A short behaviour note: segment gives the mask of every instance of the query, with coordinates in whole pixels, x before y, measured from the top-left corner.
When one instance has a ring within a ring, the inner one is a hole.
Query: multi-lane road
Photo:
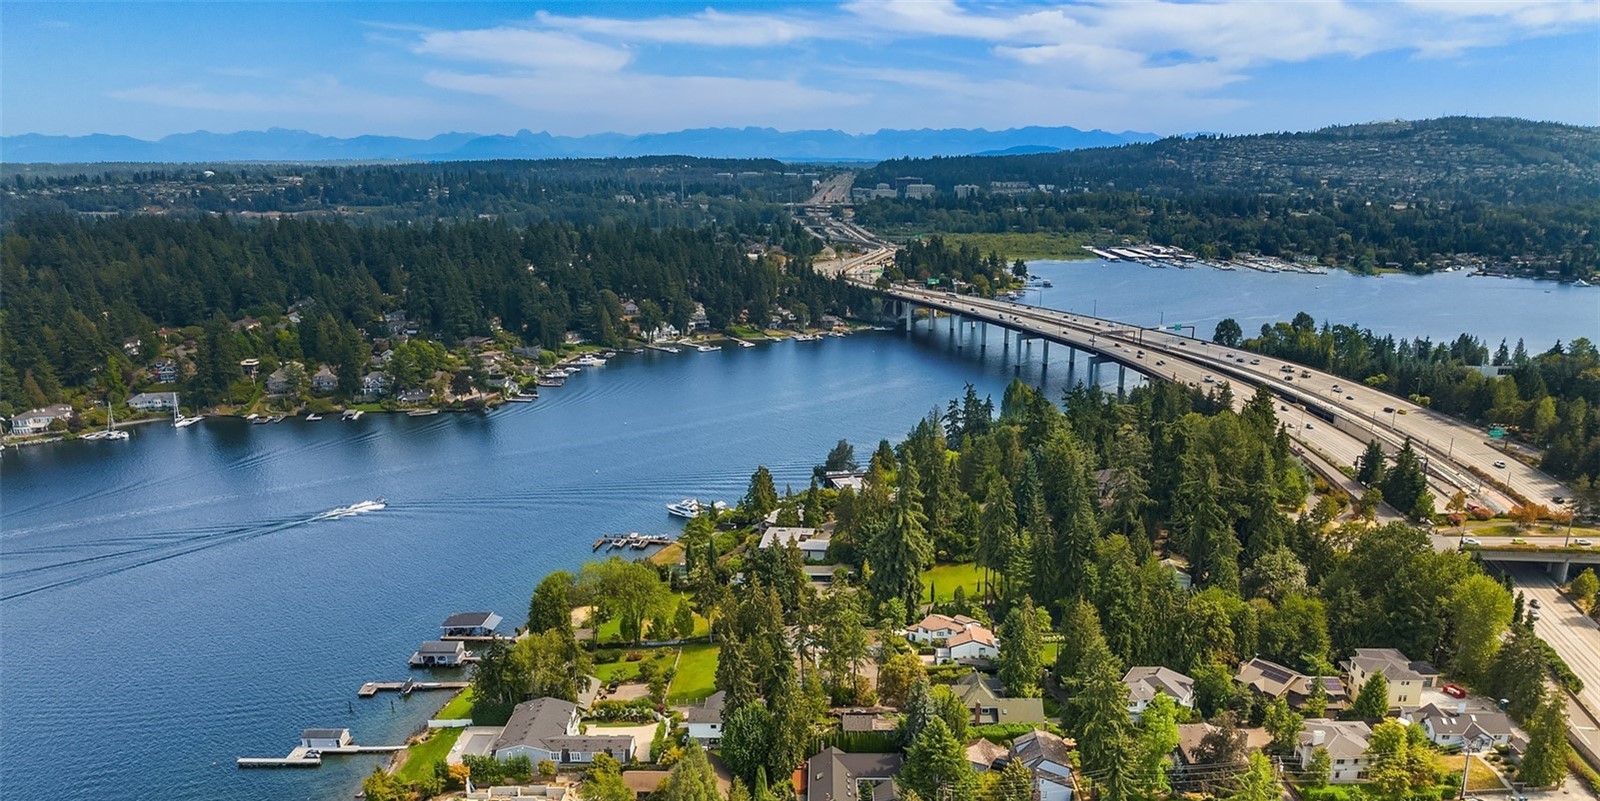
[[[1010,302],[894,285],[881,291],[889,297],[987,322],[1091,352],[1146,374],[1201,386],[1227,381],[1234,385],[1236,398],[1246,396],[1252,387],[1265,386],[1281,399],[1280,406],[1293,406],[1284,422],[1298,427],[1294,436],[1337,462],[1351,465],[1370,439],[1377,439],[1392,451],[1408,438],[1427,464],[1431,484],[1442,499],[1460,489],[1496,511],[1506,511],[1515,501],[1483,476],[1533,501],[1548,503],[1571,495],[1558,481],[1487,446],[1482,430],[1367,386],[1284,360],[1264,357],[1164,331],[1136,327],[1115,321]],[[1310,427],[1301,424],[1300,406],[1310,412],[1303,417]],[[857,270],[852,280],[862,281]]]

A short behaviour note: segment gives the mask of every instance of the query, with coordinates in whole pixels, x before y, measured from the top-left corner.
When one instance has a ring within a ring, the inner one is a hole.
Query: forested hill
[[[9,220],[0,249],[0,414],[61,401],[116,376],[137,377],[155,356],[181,356],[195,367],[180,383],[187,402],[199,407],[217,402],[239,375],[239,358],[305,359],[336,366],[343,383],[359,382],[389,312],[414,323],[423,335],[447,342],[504,332],[525,343],[555,348],[573,330],[597,344],[619,346],[629,327],[618,299],[635,301],[645,331],[664,321],[686,330],[702,306],[709,327],[717,330],[745,318],[763,322],[780,305],[804,323],[846,307],[851,290],[844,284],[819,277],[806,266],[819,244],[790,222],[741,230],[718,226],[658,230],[631,224],[579,227],[550,221],[519,229],[495,220],[410,226],[356,226],[344,221],[237,222],[224,217],[183,219],[143,216],[92,219],[58,214]],[[151,352],[158,343],[182,341],[184,354]]]
[[[963,183],[988,188],[991,181],[1019,181],[1071,189],[1185,193],[1223,189],[1252,193],[1335,193],[1392,201],[1423,199],[1526,203],[1562,203],[1600,198],[1600,129],[1506,118],[1451,117],[1431,120],[1386,122],[1326,128],[1310,132],[1163,139],[1154,143],[1031,155],[890,160],[862,173],[856,184],[869,186],[901,176],[916,176],[946,192]]]

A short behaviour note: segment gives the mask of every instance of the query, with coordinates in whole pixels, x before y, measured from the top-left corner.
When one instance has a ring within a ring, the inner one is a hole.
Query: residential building
[[[705,746],[711,747],[720,743],[725,706],[726,692],[718,690],[698,706],[688,708],[684,714],[688,735]]]
[[[16,435],[27,435],[43,433],[47,431],[51,423],[57,420],[65,421],[73,415],[73,408],[66,404],[58,404],[28,411],[14,416],[10,422],[10,433]]]
[[[1266,699],[1285,698],[1294,709],[1302,707],[1310,694],[1314,678],[1271,661],[1258,657],[1242,663],[1234,679]],[[1347,700],[1344,683],[1337,677],[1319,677],[1327,702],[1327,708],[1331,710],[1343,708]]]
[[[1003,685],[997,678],[973,671],[959,679],[951,688],[967,709],[971,710],[973,725],[984,725],[1000,723],[1031,723],[1040,724],[1046,721],[1042,699],[1011,697],[1005,693]]]
[[[546,697],[519,703],[493,746],[494,757],[503,760],[519,756],[528,756],[535,764],[544,759],[563,765],[591,763],[597,754],[605,753],[624,763],[632,760],[635,749],[634,737],[626,735],[580,735],[578,706],[566,700]]]
[[[151,377],[156,383],[165,384],[176,383],[178,376],[176,361],[169,359],[160,359],[152,367],[150,373]]]
[[[991,630],[982,626],[970,626],[947,640],[945,647],[937,650],[936,657],[941,661],[950,661],[965,664],[980,664],[990,662],[998,657],[998,640]]]
[[[177,392],[160,392],[158,393],[139,393],[128,399],[127,405],[131,408],[143,411],[171,411],[177,409],[179,404],[179,397]]]
[[[240,361],[240,366],[242,374],[248,377],[254,378],[259,373],[260,363],[260,359],[251,357]]]
[[[960,199],[964,199],[977,194],[980,190],[979,186],[971,184],[959,184],[954,187],[955,196]]]
[[[1034,779],[1034,798],[1038,801],[1071,801],[1074,788],[1070,756],[1071,749],[1062,738],[1041,729],[1036,729],[1013,740],[1009,753],[1009,761],[1020,762],[1027,766]]]
[[[1160,561],[1161,566],[1170,572],[1177,587],[1183,590],[1191,590],[1193,582],[1186,563],[1170,558],[1165,558]]]
[[[1355,693],[1377,673],[1384,673],[1388,688],[1388,707],[1392,709],[1414,708],[1423,705],[1422,690],[1435,687],[1441,676],[1440,672],[1427,662],[1411,660],[1398,650],[1391,648],[1358,648],[1351,657],[1339,665],[1345,674],[1347,691]]]
[[[1007,747],[992,742],[984,738],[979,738],[966,746],[966,757],[975,771],[982,772],[1003,767],[1010,755],[1010,751]]]
[[[771,526],[765,529],[758,546],[764,549],[777,547],[786,549],[793,542],[807,561],[825,561],[831,538],[832,530],[812,528]]]
[[[925,199],[933,197],[936,193],[935,185],[925,183],[907,184],[904,189],[904,197],[907,199]]]
[[[397,400],[402,403],[422,403],[427,401],[431,398],[431,394],[428,390],[419,388],[401,390],[397,395]]]
[[[288,393],[291,389],[286,368],[280,367],[269,374],[265,382],[265,386],[266,392],[270,395],[283,395]]]
[[[964,615],[947,616],[940,614],[930,614],[906,630],[906,636],[913,641],[923,644],[931,644],[939,640],[947,640],[971,627],[983,625],[977,619]]]
[[[900,753],[847,753],[830,746],[808,759],[805,765],[803,788],[807,801],[893,801],[898,797],[893,778],[900,772],[902,757]],[[864,799],[860,795],[863,785],[870,787],[870,796]]]
[[[1132,719],[1137,722],[1156,695],[1163,694],[1172,698],[1179,706],[1192,708],[1194,704],[1194,680],[1186,675],[1164,667],[1151,667],[1138,666],[1128,669],[1122,680],[1129,690],[1128,707]]]
[[[327,365],[321,365],[318,370],[311,378],[311,384],[313,391],[324,394],[333,392],[336,388],[338,383],[338,374]]]
[[[1493,746],[1510,744],[1514,735],[1511,721],[1505,713],[1498,711],[1468,711],[1463,701],[1453,709],[1442,708],[1436,704],[1429,704],[1420,709],[1411,717],[1423,727],[1430,740],[1439,746],[1460,748],[1480,751]]]
[[[840,712],[840,727],[843,732],[887,732],[896,730],[897,726],[896,721],[876,709],[853,709]]]
[[[1294,756],[1302,770],[1309,768],[1315,750],[1319,748],[1328,750],[1330,767],[1329,781],[1333,783],[1354,783],[1365,779],[1370,760],[1367,754],[1371,732],[1370,726],[1362,721],[1341,721],[1319,718],[1305,720],[1294,751]]]
[[[830,471],[823,474],[823,485],[828,488],[839,490],[850,488],[858,493],[863,490],[867,473],[863,471]]]
[[[441,623],[442,640],[469,637],[494,637],[496,627],[503,621],[502,617],[491,611],[483,612],[466,612],[452,614]]]
[[[444,641],[437,640],[424,642],[410,658],[409,663],[412,667],[458,667],[465,664],[466,652],[464,644],[459,641]]]
[[[354,745],[349,728],[308,728],[303,731],[300,740],[300,747],[316,750],[344,748]]]
[[[367,396],[374,397],[381,396],[387,393],[390,383],[390,379],[385,373],[378,371],[370,371],[362,378],[361,393]]]

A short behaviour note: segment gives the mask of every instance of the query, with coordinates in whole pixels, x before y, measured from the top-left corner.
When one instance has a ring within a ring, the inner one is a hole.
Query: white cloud
[[[588,16],[564,16],[541,12],[535,17],[541,25],[565,31],[609,37],[625,41],[729,47],[765,47],[832,35],[827,28],[803,18],[766,14],[728,14],[709,8],[698,14],[637,19]]]
[[[632,57],[626,50],[601,44],[563,33],[513,27],[498,27],[487,29],[452,31],[435,31],[424,33],[414,49],[417,53],[459,60],[496,62],[526,68],[605,72],[616,72],[628,64]]]

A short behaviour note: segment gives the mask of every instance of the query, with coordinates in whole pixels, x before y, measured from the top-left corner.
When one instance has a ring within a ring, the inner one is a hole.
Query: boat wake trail
[[[382,510],[388,506],[383,497],[371,500],[366,500],[347,506],[335,508],[319,514],[311,518],[310,522],[345,518]]]

